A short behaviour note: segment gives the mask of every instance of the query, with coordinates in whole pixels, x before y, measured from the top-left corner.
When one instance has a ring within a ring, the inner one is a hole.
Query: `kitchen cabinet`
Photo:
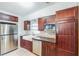
[[[76,14],[77,10],[77,9],[78,8],[75,7],[71,8],[59,11],[56,13],[56,30],[57,34],[56,32],[57,36],[56,39],[57,37],[57,55],[61,55],[60,56],[64,55],[68,56],[71,55],[75,56],[73,55],[78,55],[78,20],[76,19],[77,15],[76,17],[77,12]]]
[[[18,22],[18,18],[14,16],[10,16],[10,20],[14,22]]]
[[[26,49],[32,52],[32,41],[28,41],[28,40],[21,39],[20,42],[21,47]]]
[[[43,18],[39,18],[38,21],[38,30],[40,31],[44,31],[44,26],[46,21],[44,17]]]
[[[49,16],[40,18],[38,18],[38,29],[39,31],[43,31],[45,26],[43,25],[47,24],[51,24],[55,23],[55,16],[57,15],[53,15]]]
[[[0,13],[0,20],[10,21],[14,22],[18,22],[18,17],[10,15],[4,13]]]
[[[42,55],[45,56],[55,56],[56,54],[56,44],[54,43],[49,42],[45,41],[42,41]]]
[[[74,20],[72,19],[64,19],[67,18],[75,17],[74,21],[75,20],[77,20],[78,16],[78,7],[71,7],[73,8],[69,8],[62,10],[56,11],[56,17],[55,21],[57,22],[58,21],[63,21],[70,20]]]
[[[51,24],[55,23],[55,19],[56,15],[50,15],[52,16],[48,16],[46,19],[46,24]]]
[[[30,21],[24,21],[24,30],[30,30]]]
[[[57,39],[58,43],[57,41],[58,45],[58,49],[59,48],[63,49],[72,53],[74,53],[74,55],[78,52],[76,51],[77,49],[76,45],[77,46],[76,32],[76,26],[75,28],[76,24],[75,22],[64,22],[62,23],[57,23],[57,28],[58,30],[57,35]]]

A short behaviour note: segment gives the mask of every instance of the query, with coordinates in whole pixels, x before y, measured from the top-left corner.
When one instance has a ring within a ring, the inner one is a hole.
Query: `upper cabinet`
[[[30,30],[30,21],[24,21],[24,30]]]
[[[56,17],[55,21],[59,21],[68,20],[72,20],[70,19],[66,19],[64,18],[69,18],[73,17],[74,19],[74,16],[77,20],[78,15],[77,17],[78,12],[77,14],[78,8],[77,7],[73,7],[71,8],[70,8],[62,10],[56,12]]]
[[[14,16],[10,16],[11,21],[16,22],[18,22],[18,18]]]
[[[18,17],[10,15],[4,14],[5,13],[0,13],[0,20],[10,21],[14,22],[18,22]]]
[[[38,29],[39,31],[43,31],[44,29],[45,22],[46,22],[45,18],[39,18],[38,21]]]
[[[46,19],[46,23],[49,24],[55,23],[55,16],[57,15],[50,15],[52,16],[48,16]]]
[[[55,23],[55,19],[56,15],[50,15],[52,16],[47,16],[40,18],[38,18],[38,29],[39,31],[43,31],[44,29],[44,25],[47,24],[51,24]]]

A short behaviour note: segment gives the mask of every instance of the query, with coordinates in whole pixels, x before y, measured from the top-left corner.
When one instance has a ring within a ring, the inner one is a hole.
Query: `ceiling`
[[[31,8],[27,8],[22,6],[17,2],[0,2],[0,10],[3,11],[9,12],[19,16],[25,16],[34,12],[41,9],[51,5],[55,3],[53,2],[33,2],[34,4]],[[26,4],[27,6],[27,3]]]

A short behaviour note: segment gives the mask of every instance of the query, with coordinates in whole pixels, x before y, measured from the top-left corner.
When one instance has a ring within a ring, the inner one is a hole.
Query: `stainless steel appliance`
[[[46,30],[50,29],[55,30],[56,25],[54,24],[45,24],[45,28]]]
[[[56,25],[54,24],[45,24],[45,29],[43,30],[50,34],[56,34]]]
[[[10,23],[0,23],[0,55],[7,53],[15,49],[17,49],[18,45],[18,39],[17,32],[18,34],[17,25],[16,24]]]

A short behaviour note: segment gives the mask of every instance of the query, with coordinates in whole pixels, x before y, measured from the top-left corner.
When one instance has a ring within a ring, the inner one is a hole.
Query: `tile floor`
[[[36,56],[36,55],[27,50],[23,48],[20,48],[16,50],[11,52],[4,55],[2,56]]]

